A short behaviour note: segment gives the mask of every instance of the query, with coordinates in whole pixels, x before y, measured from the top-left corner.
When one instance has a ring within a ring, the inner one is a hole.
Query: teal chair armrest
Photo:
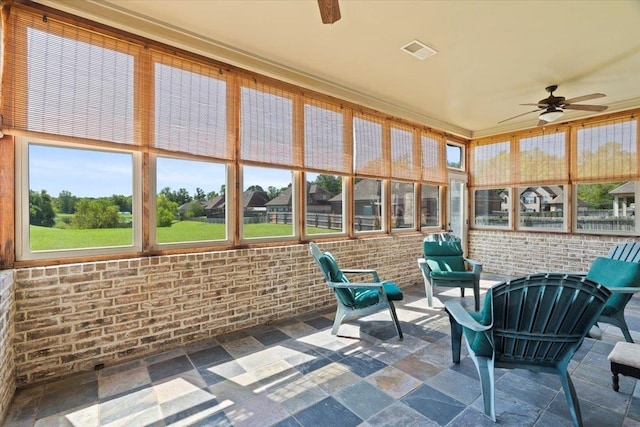
[[[640,292],[640,287],[607,287],[607,289],[613,293],[636,293]]]
[[[345,274],[371,274],[373,277],[373,282],[380,282],[380,280],[376,270],[372,269],[341,269],[341,271]]]
[[[464,328],[470,329],[476,332],[482,332],[488,330],[492,328],[492,324],[488,325],[483,325],[473,318],[467,310],[457,301],[446,301],[444,304],[447,311],[450,315],[458,324]]]
[[[354,288],[359,288],[378,289],[384,292],[384,288],[383,283],[379,282],[373,283],[346,282],[330,282],[329,285],[333,288],[345,288],[349,289]]]
[[[465,258],[464,260],[472,267],[472,270],[473,274],[479,274],[482,272],[483,264],[477,261]]]

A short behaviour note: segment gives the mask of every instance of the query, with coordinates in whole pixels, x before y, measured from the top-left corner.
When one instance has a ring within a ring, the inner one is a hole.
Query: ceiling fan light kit
[[[564,110],[576,110],[597,112],[601,112],[606,110],[609,106],[599,105],[576,104],[576,102],[584,101],[604,97],[607,95],[600,93],[595,93],[568,99],[562,96],[556,96],[552,93],[557,89],[558,85],[552,85],[545,88],[550,96],[535,103],[519,104],[525,106],[533,106],[538,107],[534,110],[497,122],[500,123],[535,112],[540,112],[539,117],[538,126],[542,126],[548,123],[556,120],[560,118],[564,115]]]
[[[540,120],[544,120],[546,122],[551,122],[556,120],[560,118],[564,115],[564,112],[560,109],[554,109],[552,110],[548,110],[541,113],[539,117]]]

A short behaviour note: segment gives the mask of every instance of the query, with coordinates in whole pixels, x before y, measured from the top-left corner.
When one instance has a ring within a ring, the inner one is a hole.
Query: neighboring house
[[[365,179],[358,182],[354,185],[354,216],[380,216],[380,206],[381,202],[380,197],[381,193],[380,180]],[[329,200],[332,214],[341,214],[343,198],[342,193],[340,193]]]
[[[331,213],[331,207],[330,200],[334,195],[324,188],[316,184],[307,182],[307,189],[306,193],[307,197],[307,213],[322,213],[327,214]],[[288,188],[280,192],[278,196],[266,203],[267,211],[268,213],[277,212],[291,212],[292,199],[291,201],[292,188]]]
[[[266,204],[269,200],[268,195],[265,191],[246,190],[243,194],[243,207],[244,217],[260,216],[266,214]]]
[[[219,218],[225,216],[225,209],[226,199],[224,195],[219,195],[205,202],[204,206],[204,210],[205,214],[208,218]]]
[[[475,216],[483,216],[504,210],[503,205],[508,203],[508,197],[506,192],[499,192],[494,189],[481,189],[475,191]]]
[[[610,195],[614,196],[613,205],[613,215],[617,217],[620,216],[631,216],[635,214],[635,198],[636,184],[633,180],[625,183],[609,192]]]
[[[529,187],[520,193],[521,212],[545,212],[550,211],[563,210],[563,189],[559,186],[539,186],[535,187]]]

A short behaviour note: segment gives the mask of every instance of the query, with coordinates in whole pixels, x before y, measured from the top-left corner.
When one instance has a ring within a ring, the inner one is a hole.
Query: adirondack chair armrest
[[[640,291],[640,287],[607,287],[607,289],[613,293],[639,293]]]
[[[380,280],[376,270],[374,269],[341,269],[341,271],[345,274],[371,274],[373,277],[373,281],[376,282],[380,282]]]
[[[478,332],[486,331],[492,328],[492,324],[490,325],[483,325],[476,321],[462,305],[457,301],[446,301],[444,304],[447,311],[455,320],[458,324],[465,328]]]
[[[475,274],[480,274],[482,271],[482,267],[483,267],[482,263],[479,262],[471,259],[464,258],[464,259],[472,268],[472,272]]]
[[[378,289],[384,292],[384,288],[383,283],[379,282],[373,283],[349,282],[330,282],[329,285],[333,288],[361,288]]]

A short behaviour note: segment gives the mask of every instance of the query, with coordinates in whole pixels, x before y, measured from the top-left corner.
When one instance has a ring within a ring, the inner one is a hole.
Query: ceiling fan
[[[341,17],[338,0],[318,0],[318,3],[323,24],[332,24],[340,19]]]
[[[525,106],[536,106],[536,109],[498,122],[500,123],[535,112],[540,112],[538,126],[542,126],[548,123],[558,119],[564,114],[564,110],[578,110],[600,112],[606,110],[609,106],[599,105],[576,104],[575,103],[603,97],[607,95],[600,93],[595,93],[568,99],[562,96],[556,96],[552,93],[557,89],[558,85],[552,85],[545,88],[549,95],[547,98],[541,100],[536,103],[519,104]]]

